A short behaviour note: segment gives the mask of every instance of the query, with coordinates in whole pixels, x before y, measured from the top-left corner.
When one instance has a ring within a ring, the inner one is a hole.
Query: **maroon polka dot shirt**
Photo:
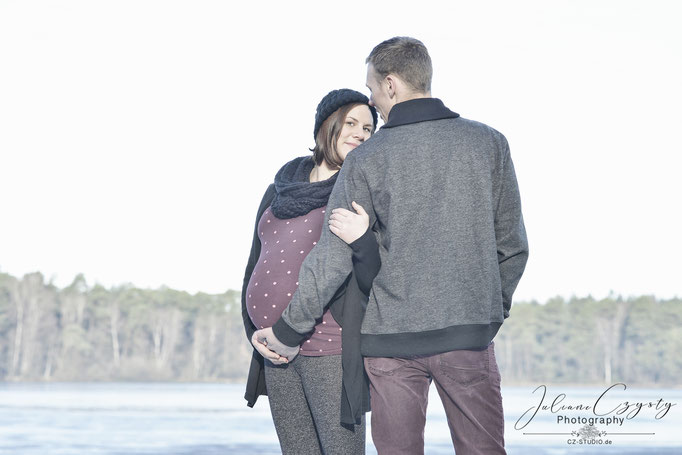
[[[304,259],[319,240],[324,221],[326,207],[321,207],[299,217],[284,220],[276,218],[268,207],[265,211],[258,223],[258,233],[261,244],[260,256],[251,276],[247,289],[246,302],[249,315],[256,328],[271,327],[280,317],[297,288],[299,271]],[[333,318],[329,310],[326,310],[310,337],[301,344],[301,354],[311,356],[333,355],[341,353],[341,328]]]

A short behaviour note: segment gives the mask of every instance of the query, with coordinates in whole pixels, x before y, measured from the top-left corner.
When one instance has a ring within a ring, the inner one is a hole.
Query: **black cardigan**
[[[380,261],[377,243],[372,230],[368,229],[363,236],[350,244],[353,252],[353,271],[336,293],[328,305],[334,318],[343,329],[342,336],[342,364],[343,370],[341,408],[341,424],[359,424],[363,414],[370,410],[369,395],[369,383],[364,368],[360,348],[360,329],[372,283],[380,268]],[[247,338],[250,342],[256,328],[249,317],[246,305],[246,292],[253,269],[260,255],[261,245],[257,230],[258,224],[263,213],[271,204],[275,196],[274,184],[270,184],[260,204],[255,223],[252,245],[243,283],[241,299],[243,320]],[[247,381],[245,396],[248,407],[253,407],[259,395],[267,395],[264,372],[264,359],[254,348]]]

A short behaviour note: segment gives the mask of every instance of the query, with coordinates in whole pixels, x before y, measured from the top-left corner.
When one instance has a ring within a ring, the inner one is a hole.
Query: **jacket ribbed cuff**
[[[368,228],[363,235],[351,243],[349,245],[355,253],[359,253],[363,251],[367,251],[376,246],[376,241],[373,235],[372,230]]]
[[[272,327],[273,332],[277,339],[284,344],[291,347],[299,346],[303,342],[307,336],[307,334],[301,334],[296,331],[290,326],[286,322],[282,317]]]

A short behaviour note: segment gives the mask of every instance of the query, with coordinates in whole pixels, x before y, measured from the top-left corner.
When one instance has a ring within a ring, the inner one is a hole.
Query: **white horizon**
[[[38,0],[0,3],[0,193],[2,197],[0,232],[0,271],[19,277],[36,270],[62,288],[81,272],[89,283],[110,287],[122,284],[215,294],[241,289],[258,203],[277,170],[289,159],[310,153],[315,106],[328,90],[347,87],[366,92],[364,59],[375,44],[394,35],[409,35],[421,39],[428,47],[434,63],[433,95],[464,117],[480,121],[500,130],[508,138],[519,182],[531,257],[514,300],[544,302],[556,296],[654,296],[660,300],[682,297],[678,259],[682,256],[679,172],[682,162],[677,132],[682,122],[682,31],[677,23],[682,6],[675,2],[576,1],[547,4],[541,1],[428,4],[429,17],[412,14],[413,3],[399,2],[388,14],[365,2],[347,2],[343,6],[305,2],[296,10],[278,1],[234,6],[218,1],[195,2],[133,1],[107,2]]]

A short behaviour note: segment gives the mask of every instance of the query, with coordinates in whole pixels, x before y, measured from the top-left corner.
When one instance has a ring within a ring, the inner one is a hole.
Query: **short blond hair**
[[[433,73],[431,59],[425,46],[421,41],[410,37],[395,37],[384,41],[375,47],[366,59],[366,63],[371,64],[378,75],[383,78],[390,74],[394,74],[398,76],[416,92],[427,93],[431,91],[431,82]]]

